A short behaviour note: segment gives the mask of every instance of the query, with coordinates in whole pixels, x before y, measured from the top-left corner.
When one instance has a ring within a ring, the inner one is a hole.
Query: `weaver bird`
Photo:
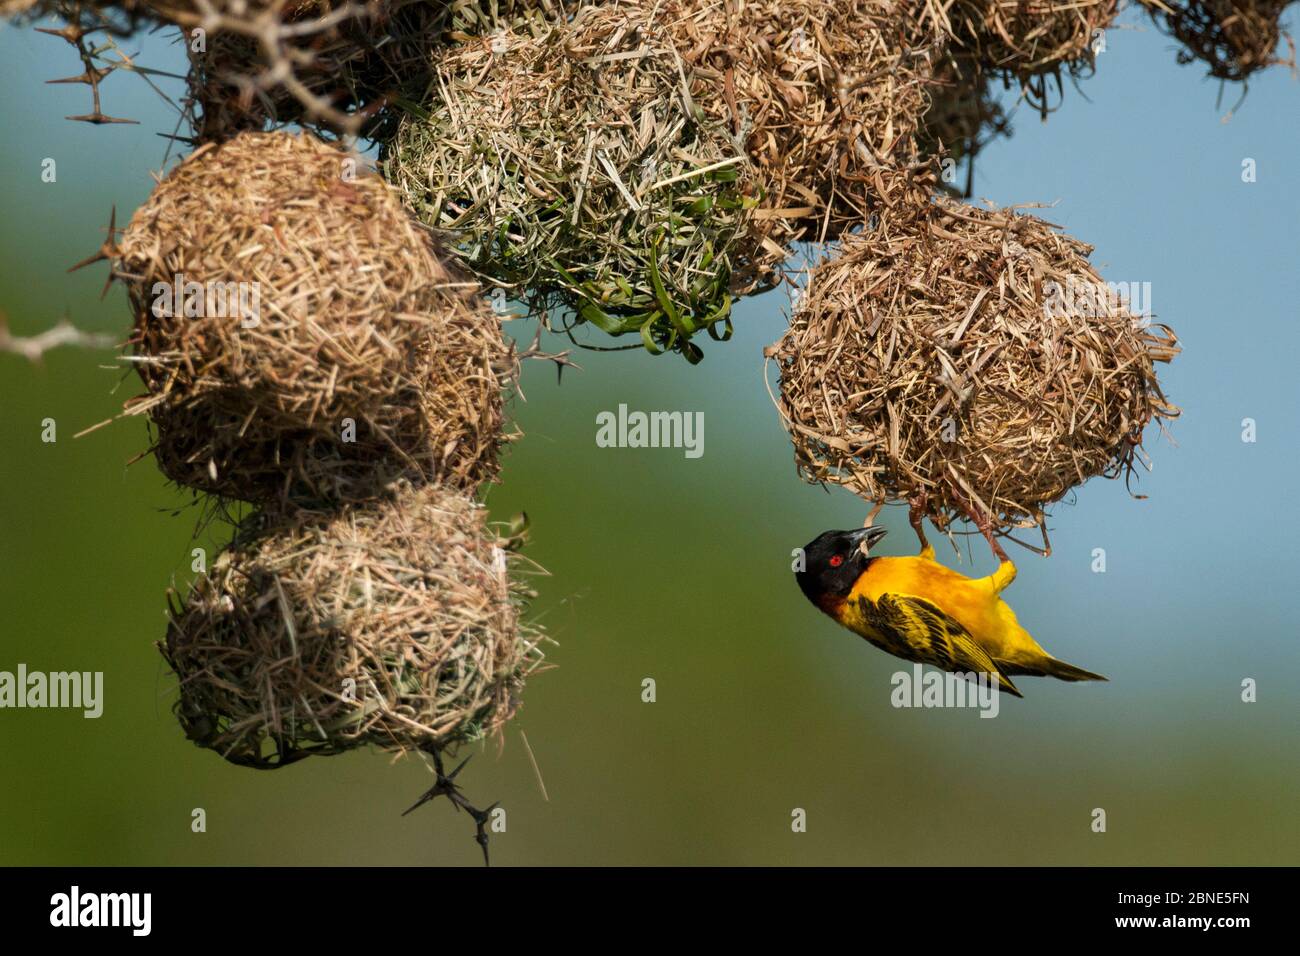
[[[1066,681],[1103,680],[1107,678],[1052,658],[1019,624],[1012,609],[1001,599],[1000,592],[1015,579],[1015,565],[1004,559],[995,574],[979,579],[969,578],[938,563],[922,534],[922,551],[913,557],[872,556],[868,550],[886,534],[883,528],[871,527],[850,531],[826,531],[804,548],[803,570],[795,571],[798,584],[810,601],[837,622],[894,656],[957,673],[995,674],[1002,690],[1021,698],[1010,677],[1022,675],[1051,676]]]

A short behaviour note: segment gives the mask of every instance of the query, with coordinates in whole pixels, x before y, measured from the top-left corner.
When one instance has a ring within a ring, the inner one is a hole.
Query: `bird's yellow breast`
[[[1011,608],[1002,601],[987,580],[969,578],[935,561],[920,556],[900,557],[883,556],[873,559],[858,580],[836,616],[846,625],[863,634],[869,627],[857,604],[858,598],[865,598],[874,603],[884,594],[914,597],[930,602],[960,623],[983,648],[996,658],[1007,659],[1020,656],[1015,652],[1038,646],[1019,625]]]

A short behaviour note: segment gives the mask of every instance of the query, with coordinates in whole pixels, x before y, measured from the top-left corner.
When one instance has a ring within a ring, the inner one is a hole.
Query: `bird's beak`
[[[887,534],[887,529],[877,526],[872,526],[857,530],[850,534],[850,538],[855,546],[862,546],[864,550],[869,549]]]

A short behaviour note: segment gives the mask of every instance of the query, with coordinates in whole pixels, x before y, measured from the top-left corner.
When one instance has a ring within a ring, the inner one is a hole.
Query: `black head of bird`
[[[795,572],[796,580],[806,597],[820,607],[827,601],[838,601],[847,596],[870,561],[869,549],[886,534],[886,529],[879,527],[869,527],[846,531],[826,531],[803,548],[804,559],[803,569]]]

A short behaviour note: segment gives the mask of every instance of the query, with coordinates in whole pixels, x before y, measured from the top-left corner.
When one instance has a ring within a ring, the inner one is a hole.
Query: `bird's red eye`
[[[844,559],[841,555],[833,555],[829,560],[829,564],[833,567],[838,567],[842,564]]]

